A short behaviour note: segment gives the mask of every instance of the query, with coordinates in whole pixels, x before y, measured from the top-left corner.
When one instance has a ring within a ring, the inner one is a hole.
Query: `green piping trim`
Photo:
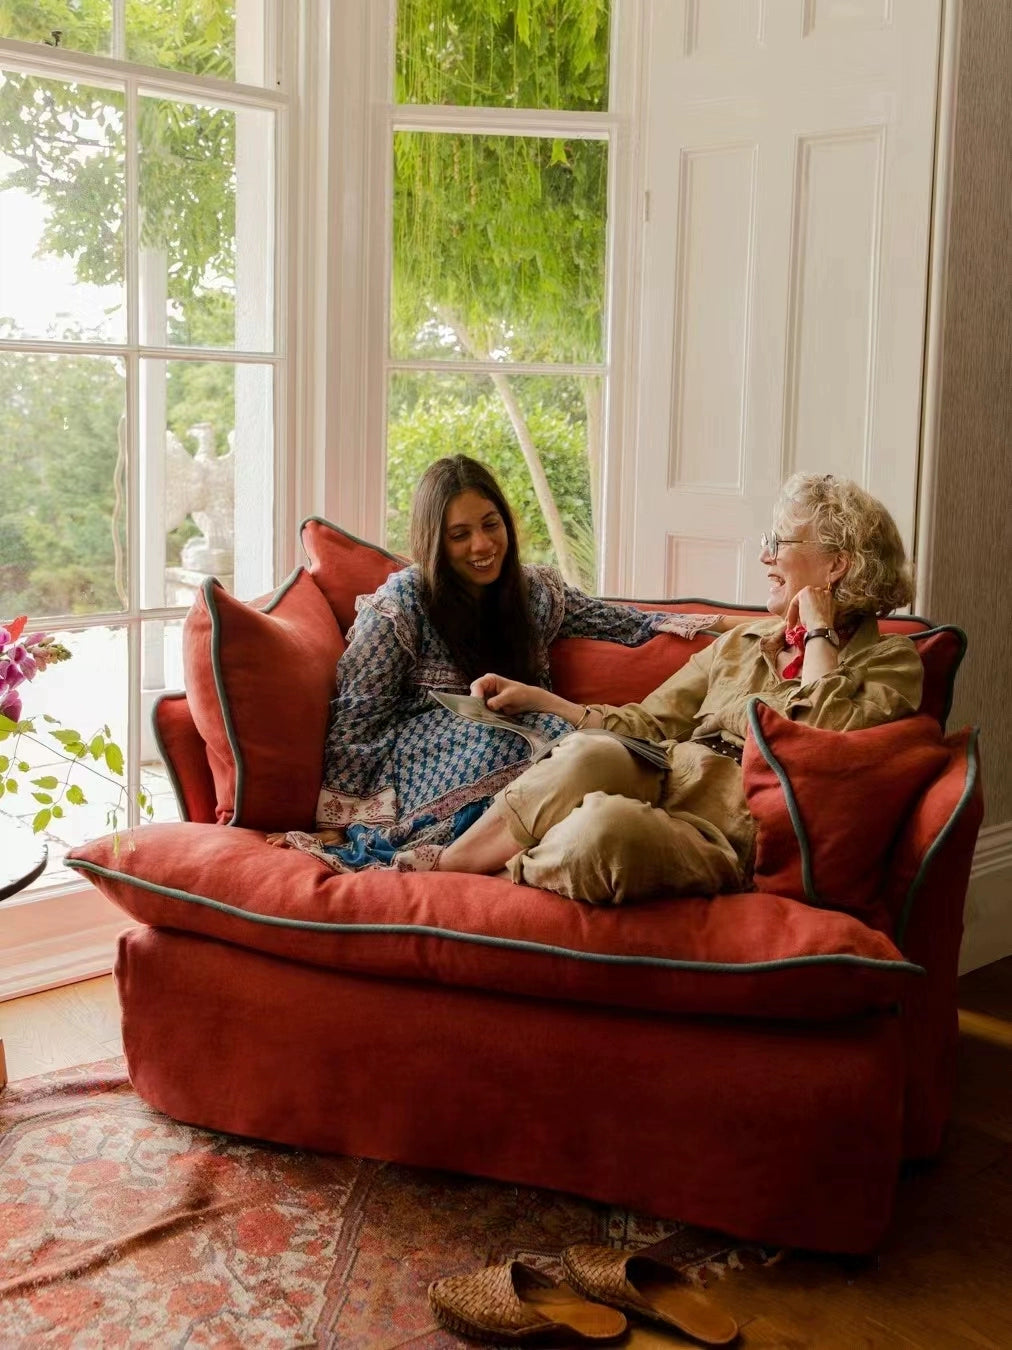
[[[957,658],[950,675],[947,699],[943,708],[941,723],[944,732],[954,698],[956,676],[965,656],[967,648],[967,637],[965,631],[954,625],[940,625],[921,632],[909,635],[915,644],[933,635],[943,632],[953,632],[958,639],[959,651]]]
[[[609,602],[637,605],[672,604],[692,603],[707,605],[715,610],[730,609],[739,612],[748,612],[773,619],[779,616],[770,614],[765,606],[742,604],[736,601],[718,600],[708,597],[688,596],[666,597],[650,599],[608,596],[598,597]],[[933,621],[921,615],[896,613],[881,617],[892,619],[916,622],[925,625],[925,630],[907,635],[918,640],[929,632],[939,631],[933,625]]]
[[[202,582],[201,590],[211,623],[211,660],[214,679],[226,735],[236,768],[236,783],[234,808],[232,818],[225,824],[238,825],[244,789],[245,767],[225,688],[220,657],[221,635],[220,615],[214,593],[222,584],[215,578],[211,577]],[[259,612],[266,614],[271,613],[305,569],[300,565],[286,578]]]
[[[197,904],[251,922],[273,927],[332,933],[361,933],[421,935],[480,945],[561,956],[597,964],[645,966],[676,970],[698,970],[717,973],[765,972],[797,967],[830,964],[875,969],[900,969],[912,974],[925,975],[924,968],[906,960],[894,961],[839,953],[742,964],[685,961],[671,958],[587,952],[556,945],[445,929],[429,925],[333,923],[319,921],[288,919],[271,915],[257,915],[220,901],[154,883],[86,861],[69,858],[65,862],[75,870],[126,883],[157,894]]]
[[[919,868],[908,889],[896,928],[895,940],[898,946],[902,943],[916,897],[935,857],[944,844],[973,795],[976,787],[979,768],[977,746],[979,728],[973,727],[967,745],[967,775],[962,793],[949,818],[926,851]]]
[[[405,558],[367,540],[362,539],[323,517],[316,515],[305,517],[299,525],[300,539],[302,544],[302,533],[306,525],[312,522],[321,524],[350,540],[380,554],[402,566],[411,565]],[[309,555],[303,543],[303,550]]]
[[[163,701],[171,701],[181,699],[187,701],[186,691],[164,691],[155,700],[152,706],[150,721],[153,735],[160,757],[167,772],[175,797],[181,820],[189,823],[191,819],[187,812],[181,783],[166,750],[157,721],[157,710]]]
[[[762,731],[755,705],[763,701],[757,695],[748,700],[747,711],[750,729],[757,746],[780,783],[800,851],[803,887],[806,898],[809,902],[822,908],[826,907],[815,890],[811,862],[811,853],[806,830],[800,812],[795,794],[786,771],[773,752]]]

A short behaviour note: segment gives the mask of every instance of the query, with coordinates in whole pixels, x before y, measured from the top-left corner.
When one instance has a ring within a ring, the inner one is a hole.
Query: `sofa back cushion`
[[[673,635],[659,634],[639,649],[594,639],[568,637],[555,643],[550,654],[553,689],[573,702],[619,704],[640,701],[679,669],[692,654],[709,644],[714,638],[702,634],[690,641]],[[930,628],[923,619],[905,616],[881,621],[881,631],[904,633],[915,642],[924,667],[924,683],[920,711],[929,714],[943,727],[951,706],[955,677],[967,643],[960,629],[950,626]],[[683,613],[716,612],[748,619],[763,616],[765,611],[725,605],[718,601],[635,602],[637,607]]]
[[[312,829],[322,776],[324,745],[337,664],[346,644],[329,605],[309,574],[300,567],[264,605],[239,602],[212,579],[205,582],[184,623],[183,658],[188,701],[196,728],[203,739],[214,783],[217,822],[266,830]]]
[[[747,804],[757,826],[755,884],[759,890],[851,914],[880,931],[892,931],[895,917],[882,900],[893,848],[913,808],[926,789],[951,763],[951,754],[936,720],[927,713],[863,730],[833,731],[792,721],[756,698],[749,705],[750,732],[743,757],[743,780]]]
[[[553,689],[572,701],[617,704],[639,701],[682,666],[689,656],[714,639],[703,634],[690,641],[672,635],[660,634],[638,649],[587,638],[566,638],[555,643],[550,654]],[[408,564],[408,560],[363,540],[321,518],[313,516],[302,523],[301,538],[309,563],[309,572],[326,597],[344,634],[354,622],[356,597],[376,590],[391,574]],[[965,637],[954,627],[931,629],[925,620],[912,616],[900,616],[881,621],[882,631],[906,633],[917,641],[925,668],[925,685],[921,710],[932,714],[943,726],[951,701],[954,676],[965,649]],[[718,612],[747,619],[764,616],[766,611],[757,607],[730,605],[722,601],[692,599],[657,601],[626,601],[638,608],[684,613]]]

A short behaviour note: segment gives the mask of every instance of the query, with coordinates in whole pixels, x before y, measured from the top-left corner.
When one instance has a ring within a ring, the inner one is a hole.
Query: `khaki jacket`
[[[605,728],[658,741],[698,739],[720,733],[728,740],[742,745],[747,732],[747,703],[755,694],[787,717],[815,726],[836,730],[857,729],[895,720],[917,712],[921,699],[923,668],[914,643],[903,635],[880,635],[875,617],[868,616],[841,651],[838,669],[804,685],[799,678],[785,680],[776,670],[776,657],[782,649],[786,624],[778,618],[763,619],[731,629],[699,653],[637,705],[594,705],[603,715]]]

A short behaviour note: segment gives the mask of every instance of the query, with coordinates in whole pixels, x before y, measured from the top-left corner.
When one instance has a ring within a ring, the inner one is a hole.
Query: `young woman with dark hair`
[[[558,637],[595,637],[636,647],[663,630],[689,637],[702,630],[728,626],[720,616],[650,613],[591,597],[565,583],[555,568],[521,563],[513,514],[494,476],[479,462],[457,454],[434,462],[420,480],[412,505],[410,544],[415,564],[392,575],[376,593],[358,598],[347,650],[339,661],[315,835],[296,832],[270,838],[313,853],[337,870],[389,865],[397,849],[450,843],[478,818],[496,794],[523,770],[532,755],[525,739],[462,718],[429,698],[429,690],[466,694],[472,682],[491,669],[521,683],[550,690],[549,647]],[[532,711],[519,719],[548,740],[569,729],[565,718]]]

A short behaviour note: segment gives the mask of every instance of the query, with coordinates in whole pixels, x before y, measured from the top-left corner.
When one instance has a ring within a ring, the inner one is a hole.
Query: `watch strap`
[[[803,640],[805,646],[811,640],[817,638],[825,638],[833,647],[839,647],[840,643],[836,630],[830,627],[820,627],[811,629],[806,632]]]

